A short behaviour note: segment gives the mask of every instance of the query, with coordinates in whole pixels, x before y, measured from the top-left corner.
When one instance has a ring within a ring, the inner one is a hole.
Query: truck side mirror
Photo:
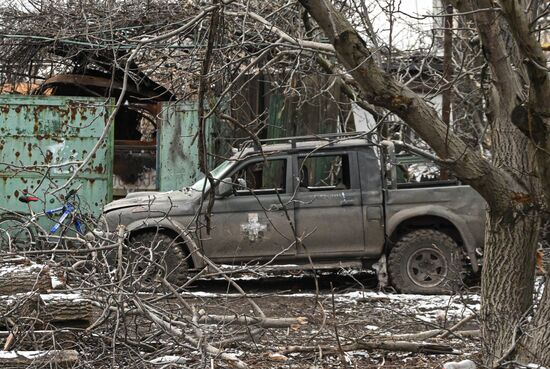
[[[217,196],[223,197],[227,196],[232,193],[233,193],[233,185],[231,177],[227,177],[220,181],[220,182],[217,187],[216,192]]]

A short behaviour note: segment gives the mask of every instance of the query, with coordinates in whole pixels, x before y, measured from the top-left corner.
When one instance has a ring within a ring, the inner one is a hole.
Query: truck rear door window
[[[396,162],[397,188],[408,188],[419,187],[438,186],[453,185],[458,184],[457,178],[452,175],[449,170],[445,169],[426,159],[410,153],[401,153],[396,156]]]
[[[318,156],[312,156],[299,158],[298,163],[300,178],[299,190],[318,191],[335,190],[350,189],[349,159],[347,155],[341,154],[342,155]]]

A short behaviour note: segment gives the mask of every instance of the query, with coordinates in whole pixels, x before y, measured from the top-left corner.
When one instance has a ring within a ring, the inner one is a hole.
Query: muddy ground
[[[478,344],[477,339],[454,337],[424,341],[444,344],[453,348],[456,353],[439,355],[359,349],[340,353],[338,348],[354,342],[377,341],[390,334],[414,333],[436,328],[449,327],[466,316],[477,313],[479,306],[479,295],[471,292],[453,296],[442,295],[436,296],[407,295],[377,291],[375,278],[368,274],[352,275],[325,275],[318,278],[306,277],[247,279],[238,281],[250,298],[270,317],[306,317],[308,323],[299,327],[280,329],[271,329],[259,336],[249,337],[227,345],[226,349],[253,368],[294,368],[299,369],[330,368],[442,368],[442,363],[467,359],[477,360]],[[221,280],[203,280],[183,295],[184,299],[199,311],[215,314],[252,314],[253,308],[250,302]],[[170,364],[160,358],[158,350],[153,357],[146,354],[134,356],[121,350],[120,355],[126,354],[127,367],[138,367],[225,368],[230,366],[220,360],[205,359],[203,355],[191,350],[180,356],[179,364]],[[218,341],[249,332],[251,327],[240,328],[214,325],[208,327],[211,337]],[[147,342],[147,323],[140,322],[130,329],[128,334]],[[313,351],[290,353],[284,350],[289,346],[313,346]],[[180,307],[177,302],[167,304],[166,309],[176,312]],[[460,329],[477,329],[474,320]],[[169,360],[173,354],[168,344],[164,353]]]

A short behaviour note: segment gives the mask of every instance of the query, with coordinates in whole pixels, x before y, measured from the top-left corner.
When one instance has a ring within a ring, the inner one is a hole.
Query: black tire
[[[390,252],[388,266],[389,275],[392,284],[399,292],[406,293],[432,294],[451,293],[455,291],[461,286],[464,275],[464,259],[462,251],[450,236],[440,231],[429,229],[419,229],[403,235]]]
[[[185,252],[185,245],[166,234],[158,232],[146,232],[131,237],[128,251],[130,264],[127,269],[131,272],[132,284],[142,290],[148,290],[155,289],[162,286],[161,278],[166,278],[167,281],[177,286],[181,286],[188,280],[189,270],[188,258]]]
[[[0,217],[0,250],[3,252],[21,252],[39,249],[37,245],[37,237],[34,228],[23,215],[11,214],[5,214]]]

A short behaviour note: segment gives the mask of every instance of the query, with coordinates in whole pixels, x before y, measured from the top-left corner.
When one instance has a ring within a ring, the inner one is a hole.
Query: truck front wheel
[[[189,266],[186,253],[184,251],[185,245],[166,234],[159,232],[146,232],[134,236],[130,238],[129,253],[130,268],[132,279],[132,283],[142,290],[161,287],[163,277],[169,282],[177,286],[183,285],[187,280],[189,272]]]
[[[434,294],[439,293],[449,293],[455,291],[461,284],[464,272],[464,260],[461,250],[453,239],[445,233],[430,229],[419,229],[406,234],[399,240],[390,252],[388,266],[391,283],[399,292],[406,293]]]

